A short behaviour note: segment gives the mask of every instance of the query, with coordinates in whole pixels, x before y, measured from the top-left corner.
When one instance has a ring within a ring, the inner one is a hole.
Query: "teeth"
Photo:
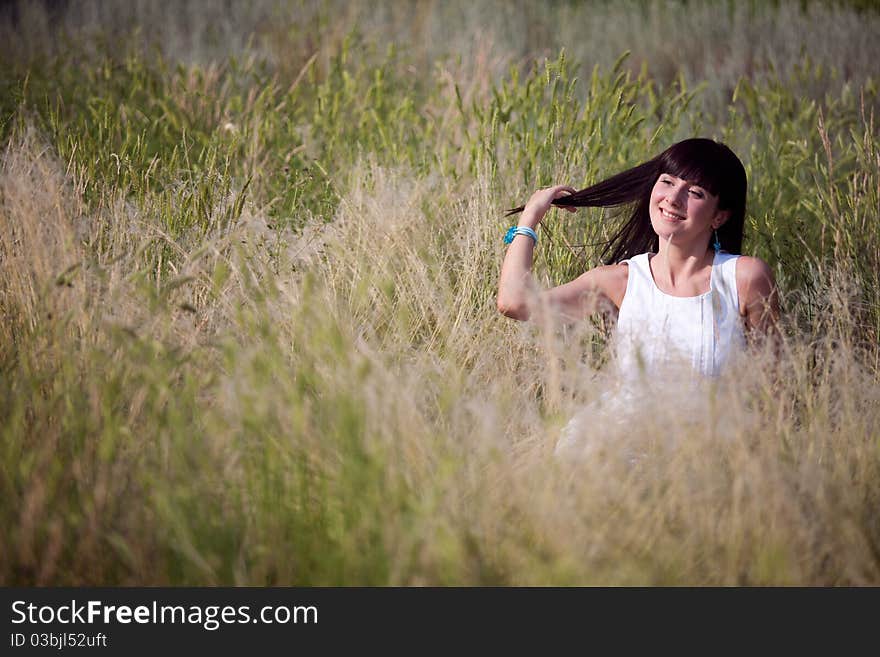
[[[683,219],[683,217],[678,215],[673,214],[661,209],[661,213],[665,216],[673,219],[677,219],[678,220]]]

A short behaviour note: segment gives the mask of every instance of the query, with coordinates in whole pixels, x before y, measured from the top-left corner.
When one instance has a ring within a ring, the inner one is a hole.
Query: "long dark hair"
[[[649,213],[649,202],[652,189],[659,176],[664,173],[684,179],[703,187],[719,198],[719,209],[731,211],[729,218],[717,232],[722,248],[731,253],[740,253],[742,245],[747,187],[746,172],[741,162],[731,149],[722,143],[706,138],[693,138],[676,143],[652,159],[573,194],[553,201],[554,205],[572,207],[611,207],[635,204],[629,217],[606,244],[601,256],[605,264],[613,264],[647,251],[657,252],[660,240],[652,228]],[[522,206],[508,211],[507,216],[524,210]]]

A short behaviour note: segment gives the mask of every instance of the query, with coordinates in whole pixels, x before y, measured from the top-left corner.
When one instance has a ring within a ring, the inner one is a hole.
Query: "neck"
[[[655,265],[655,271],[661,274],[669,283],[671,287],[676,287],[704,274],[705,268],[713,263],[715,253],[713,249],[709,248],[704,244],[677,244],[672,240],[667,240],[660,237],[658,255],[652,260]]]

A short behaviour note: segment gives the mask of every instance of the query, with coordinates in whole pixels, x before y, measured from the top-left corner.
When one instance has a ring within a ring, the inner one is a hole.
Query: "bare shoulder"
[[[555,287],[545,292],[545,298],[567,318],[577,320],[596,312],[603,312],[609,309],[607,304],[612,304],[618,309],[625,293],[628,271],[627,265],[608,265],[594,268],[587,271],[568,283]]]
[[[737,286],[740,291],[745,291],[756,288],[768,291],[775,285],[773,274],[769,265],[759,258],[750,256],[741,256],[737,259],[736,268],[736,276]]]
[[[619,308],[625,294],[628,280],[629,268],[628,264],[616,264],[608,265],[597,267],[592,271],[596,272],[597,285],[618,309]]]
[[[776,286],[772,270],[768,264],[759,258],[750,256],[741,256],[737,259],[736,268],[736,280],[741,312],[747,314],[750,308],[758,304],[763,305],[770,301],[775,302]]]
[[[583,287],[588,287],[598,291],[608,298],[618,309],[626,292],[629,268],[627,264],[613,264],[595,267],[581,275],[576,281]]]
[[[741,255],[737,260],[736,267],[736,274],[737,280],[750,281],[756,281],[759,279],[764,279],[773,280],[772,270],[766,262],[757,257]]]

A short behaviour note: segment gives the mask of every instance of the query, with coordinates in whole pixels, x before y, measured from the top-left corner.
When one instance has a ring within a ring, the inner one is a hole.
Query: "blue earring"
[[[717,230],[715,230],[714,233],[714,238],[713,247],[716,254],[720,252],[721,250],[721,244],[718,235]]]

